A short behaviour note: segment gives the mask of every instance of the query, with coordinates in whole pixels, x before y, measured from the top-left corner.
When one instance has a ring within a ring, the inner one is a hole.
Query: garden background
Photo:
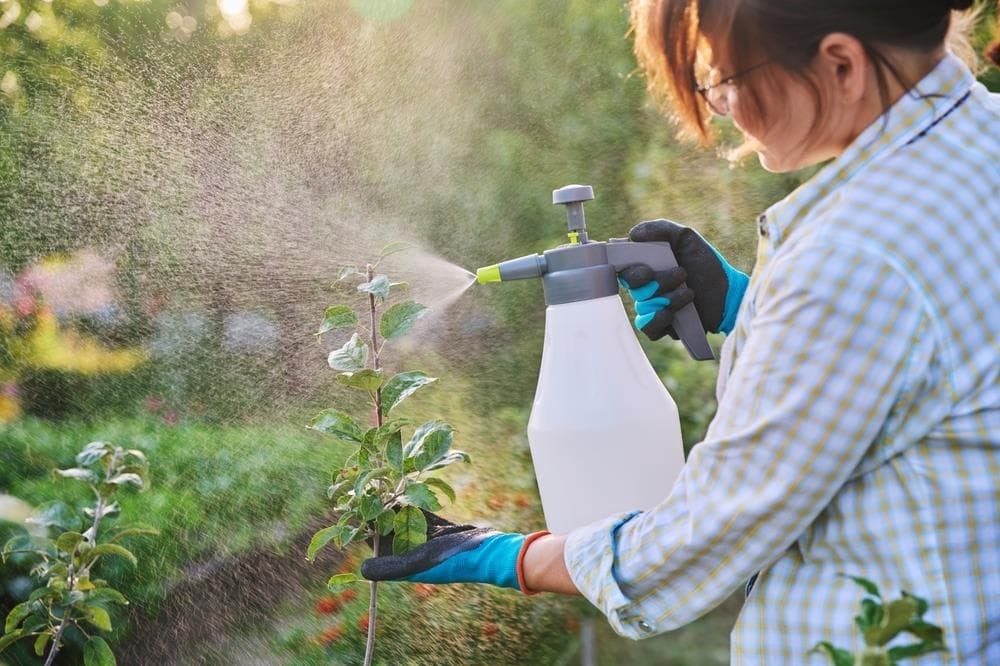
[[[465,270],[552,247],[563,239],[564,214],[550,205],[550,190],[573,182],[593,185],[598,198],[587,206],[591,237],[621,236],[637,221],[664,216],[695,226],[743,271],[753,267],[755,216],[810,175],[767,175],[754,162],[732,167],[715,153],[685,145],[647,99],[627,38],[628,10],[617,1],[469,2],[386,0],[0,0],[0,516],[0,542],[37,506],[51,499],[85,501],[84,491],[51,475],[89,441],[105,440],[147,452],[152,489],[125,497],[122,514],[158,528],[161,536],[135,543],[139,567],[107,562],[101,572],[133,601],[117,616],[112,645],[121,663],[359,663],[367,587],[355,599],[329,596],[324,585],[331,572],[355,568],[364,548],[304,561],[310,534],[331,520],[325,487],[349,450],[303,427],[320,408],[355,404],[325,360],[343,339],[314,336],[341,267],[369,261],[388,243],[405,241],[411,248],[386,260],[383,268],[433,310],[386,360],[389,368],[419,367],[442,379],[406,404],[412,413],[435,414],[457,426],[456,444],[474,459],[445,471],[460,496],[445,516],[525,532],[544,527],[524,435],[540,358],[544,313],[540,283],[465,288]],[[725,664],[739,593],[708,616],[681,630],[637,643],[618,638],[587,602],[548,595],[532,598],[471,586],[384,585],[376,663],[578,663],[593,643],[600,664]],[[715,364],[691,362],[674,342],[643,344],[680,408],[686,446],[697,443],[714,411]],[[30,592],[27,563],[10,562],[0,572],[0,613]],[[40,663],[27,643],[0,654],[0,664]],[[72,663],[82,638],[71,633],[64,663]],[[996,91],[1000,80],[995,69],[982,79]],[[984,21],[976,42],[986,43],[990,21]]]

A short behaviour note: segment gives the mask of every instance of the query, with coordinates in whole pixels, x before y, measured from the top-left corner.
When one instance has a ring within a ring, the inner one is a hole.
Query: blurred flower
[[[341,599],[335,596],[327,595],[319,599],[314,606],[315,610],[318,614],[332,614],[338,612],[342,605]]]
[[[501,493],[496,493],[487,500],[487,505],[492,509],[497,511],[503,509],[507,504],[507,498],[505,494]]]
[[[423,583],[417,583],[413,585],[413,591],[416,596],[421,599],[426,599],[436,594],[437,590],[435,585]]]
[[[370,621],[368,612],[360,617],[357,622],[357,628],[363,633],[367,633],[369,626]]]
[[[317,638],[317,642],[323,645],[328,645],[339,640],[343,635],[343,629],[342,625],[335,625],[324,630]]]
[[[164,424],[171,427],[176,426],[179,422],[179,416],[177,412],[173,411],[168,411],[162,415],[162,420]]]
[[[499,632],[499,627],[496,623],[492,622],[483,622],[482,627],[482,635],[487,639],[495,637]]]
[[[155,396],[148,396],[145,401],[145,408],[147,412],[153,413],[157,413],[164,407],[165,403],[164,399],[160,396],[153,395]]]
[[[350,603],[352,601],[357,597],[357,590],[350,588],[341,593],[341,599],[344,604]]]
[[[92,315],[106,316],[110,312],[117,312],[113,287],[115,266],[93,250],[83,250],[69,257],[48,257],[35,262],[19,275],[18,283],[22,290],[30,292],[39,297],[62,319],[69,316]]]
[[[525,493],[518,493],[514,498],[514,504],[519,508],[528,508],[532,503],[531,498]]]

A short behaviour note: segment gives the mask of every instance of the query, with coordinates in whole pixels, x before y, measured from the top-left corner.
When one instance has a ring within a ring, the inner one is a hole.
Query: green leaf
[[[413,244],[405,241],[393,241],[384,246],[380,252],[376,261],[379,262],[391,255],[407,250],[413,247]]]
[[[316,554],[332,540],[343,530],[343,526],[335,525],[317,531],[313,536],[307,548],[306,559],[311,562],[314,561]]]
[[[362,520],[367,522],[375,519],[383,511],[383,505],[381,501],[378,497],[371,495],[365,495],[360,498],[358,510]]]
[[[867,645],[874,646],[884,646],[908,626],[915,617],[917,603],[911,598],[895,599],[884,606],[884,615],[879,625],[870,628],[862,633]]]
[[[398,555],[405,553],[426,542],[427,523],[421,510],[413,506],[404,506],[397,512],[394,523],[393,554]]]
[[[92,591],[89,596],[90,599],[96,601],[107,601],[122,605],[128,605],[129,603],[125,596],[119,591],[109,587],[100,587]]]
[[[36,655],[40,657],[44,654],[45,648],[52,636],[51,631],[45,631],[38,635],[34,643],[34,651]]]
[[[82,534],[75,532],[64,532],[56,539],[55,543],[58,550],[68,554],[72,554],[77,545],[81,542],[85,540],[85,538]]]
[[[369,354],[369,348],[360,338],[355,332],[350,339],[339,349],[331,352],[328,357],[328,363],[331,368],[335,370],[347,372],[355,372],[364,369],[367,363]]]
[[[348,327],[352,327],[357,324],[358,319],[353,309],[345,305],[335,305],[327,308],[324,314],[324,318],[316,335],[321,335],[332,330]]]
[[[77,463],[83,465],[90,465],[113,452],[113,445],[106,442],[97,441],[87,444],[83,449],[76,457]]]
[[[142,488],[144,484],[142,477],[138,474],[134,473],[122,473],[108,479],[107,483],[115,485],[133,485],[137,487]]]
[[[388,277],[382,274],[377,274],[370,281],[358,285],[357,290],[361,292],[368,293],[376,297],[384,300],[388,295],[390,287],[390,283]]]
[[[112,627],[109,613],[105,609],[98,606],[87,606],[84,611],[85,619],[94,626],[104,631],[111,631]]]
[[[422,468],[422,471],[428,472],[443,468],[453,463],[460,462],[470,463],[471,459],[469,455],[463,451],[453,450],[439,460],[428,465]]]
[[[888,649],[888,656],[893,663],[899,660],[906,658],[917,657],[928,653],[945,649],[945,646],[939,642],[922,642],[918,643],[892,647]]]
[[[904,598],[912,598],[916,604],[916,614],[922,617],[927,611],[929,607],[929,603],[925,599],[909,593],[905,590],[900,590]]]
[[[110,542],[116,542],[120,539],[132,536],[159,536],[160,532],[158,529],[144,526],[136,526],[122,529],[114,534]]]
[[[358,371],[341,373],[336,378],[339,383],[349,387],[374,392],[381,386],[383,377],[383,372],[380,368],[376,370],[368,368]]]
[[[421,371],[413,371],[396,374],[388,380],[382,390],[382,403],[384,411],[388,413],[420,388],[436,381],[436,378],[430,377]]]
[[[814,652],[819,653],[823,653],[827,655],[834,666],[854,666],[855,660],[853,656],[849,651],[835,647],[828,641],[820,641],[813,649],[809,651],[810,654]]]
[[[93,636],[88,639],[83,648],[84,666],[116,666],[116,661],[114,655],[107,643],[101,637]]]
[[[143,451],[136,449],[129,449],[126,453],[131,456],[136,458],[143,464],[147,463],[147,459]]]
[[[416,429],[412,436],[403,449],[404,457],[413,457],[422,452],[425,444],[425,440],[434,433],[439,431],[452,432],[452,427],[448,424],[441,421],[433,420],[423,424]]]
[[[353,487],[353,480],[349,479],[335,483],[328,487],[327,494],[328,499],[335,501],[339,497]]]
[[[432,477],[424,479],[424,483],[437,489],[444,493],[449,498],[452,503],[454,503],[456,499],[456,494],[453,488],[447,483],[441,479],[436,477]]]
[[[362,275],[361,270],[360,272],[356,266],[345,266],[338,272],[337,282],[342,281],[347,278],[356,275]]]
[[[359,476],[355,482],[354,487],[355,496],[356,495],[360,497],[364,494],[367,487],[370,482],[377,479],[383,479],[389,477],[389,470],[382,468],[380,469],[372,469]]]
[[[867,593],[879,599],[882,598],[876,584],[871,581],[864,578],[843,573],[837,573],[838,576],[847,578],[864,588]]]
[[[918,620],[911,623],[905,630],[926,642],[931,643],[939,643],[943,644],[943,629],[940,627],[922,620]]]
[[[101,511],[101,516],[102,518],[109,515],[120,512],[121,506],[116,502],[112,502],[102,506]],[[89,518],[95,518],[95,509],[91,507],[84,507],[83,510],[84,514]]]
[[[361,428],[350,415],[335,409],[326,409],[315,417],[309,427],[318,431],[333,435],[340,439],[361,443],[363,439],[363,433]]]
[[[406,334],[413,326],[428,310],[426,306],[412,301],[405,301],[388,308],[381,316],[379,324],[379,333],[387,340],[394,340]]]
[[[86,562],[91,562],[103,555],[114,555],[122,557],[129,561],[133,566],[137,566],[137,560],[134,554],[123,546],[113,543],[104,543],[96,546],[92,549],[86,552],[83,558]]]
[[[855,622],[859,629],[863,632],[872,627],[880,625],[883,615],[883,609],[881,604],[871,598],[867,597],[861,600],[862,609],[860,614],[855,617]]]
[[[441,509],[441,504],[431,489],[423,483],[417,482],[408,482],[406,486],[404,494],[400,496],[399,501],[407,505],[423,508],[429,511],[435,511]]]
[[[82,521],[73,509],[61,501],[53,501],[42,505],[27,521],[44,527],[54,527],[64,531],[78,531]]]
[[[342,588],[362,580],[360,577],[353,573],[343,573],[332,576],[328,581],[327,586],[328,590],[333,591],[338,591]]]
[[[403,456],[401,438],[401,433],[397,430],[388,442],[386,446],[386,459],[393,469],[401,472],[403,468]]]
[[[32,614],[35,606],[35,602],[26,601],[15,605],[7,615],[4,627],[4,632],[9,633],[19,626],[28,616]]]
[[[397,513],[391,509],[386,509],[376,517],[376,529],[380,535],[385,536],[394,530],[394,521]]]
[[[55,474],[61,477],[74,479],[84,481],[90,483],[95,483],[97,480],[97,476],[93,471],[82,468],[71,468],[69,469],[60,469],[54,470]]]
[[[2,651],[9,646],[24,636],[25,632],[21,630],[17,630],[11,633],[7,633],[0,637],[0,651]]]

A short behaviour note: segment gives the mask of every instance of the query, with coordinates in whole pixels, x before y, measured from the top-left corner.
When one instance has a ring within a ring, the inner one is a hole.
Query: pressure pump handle
[[[661,242],[634,242],[627,239],[613,239],[607,242],[607,253],[608,261],[618,273],[627,265],[639,263],[648,265],[653,271],[663,271],[678,265],[670,244]],[[690,355],[696,360],[711,360],[715,358],[707,339],[705,330],[695,307],[692,302],[674,314],[673,327]]]

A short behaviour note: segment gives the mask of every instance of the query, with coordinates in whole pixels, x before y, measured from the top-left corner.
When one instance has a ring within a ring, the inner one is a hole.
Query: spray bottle
[[[666,498],[684,463],[678,408],[643,353],[619,295],[617,272],[629,264],[645,263],[658,272],[677,265],[668,243],[636,243],[623,239],[592,241],[587,237],[583,202],[594,198],[591,186],[573,184],[553,191],[553,203],[567,206],[569,243],[539,254],[533,254],[477,270],[479,284],[542,277],[546,305],[544,347],[536,392],[528,425],[528,439],[548,530],[559,534],[619,512],[651,508]],[[714,358],[693,303],[675,314],[674,327],[690,355],[699,361]]]

